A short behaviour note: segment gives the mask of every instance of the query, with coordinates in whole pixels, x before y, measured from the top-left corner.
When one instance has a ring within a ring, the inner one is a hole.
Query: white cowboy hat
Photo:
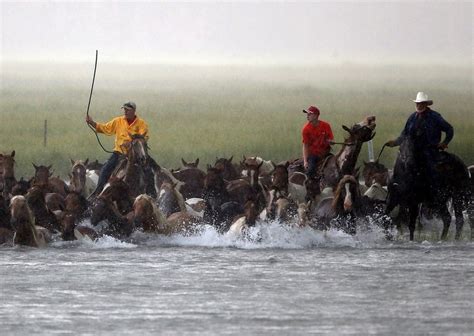
[[[433,103],[433,101],[429,99],[427,94],[423,92],[418,92],[415,100],[413,100],[413,102],[418,103],[426,102],[428,105],[432,105]]]

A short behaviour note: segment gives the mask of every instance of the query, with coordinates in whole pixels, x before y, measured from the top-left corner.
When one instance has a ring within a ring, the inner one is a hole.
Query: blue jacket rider
[[[408,119],[404,128],[400,135],[397,139],[388,141],[386,145],[390,147],[399,146],[406,137],[412,137],[414,144],[416,153],[419,159],[423,160],[428,173],[428,179],[432,182],[436,182],[436,177],[437,173],[435,169],[436,162],[439,157],[439,150],[443,150],[447,148],[454,135],[453,127],[437,112],[432,110],[427,106],[433,105],[433,101],[428,99],[428,96],[422,92],[418,92],[416,99],[414,101],[416,104],[416,112],[412,113]],[[444,141],[441,142],[441,134],[443,131],[446,135]]]

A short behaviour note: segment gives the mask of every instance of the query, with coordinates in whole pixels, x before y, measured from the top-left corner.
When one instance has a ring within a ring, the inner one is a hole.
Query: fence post
[[[43,141],[44,139],[43,144],[45,148],[47,145],[47,120],[44,120],[44,137]]]

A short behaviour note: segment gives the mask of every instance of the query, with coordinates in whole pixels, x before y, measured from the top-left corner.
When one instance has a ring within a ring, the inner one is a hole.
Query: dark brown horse
[[[15,154],[15,151],[12,151],[10,155],[4,154],[0,154],[0,189],[5,197],[9,197],[9,194],[11,194],[13,188],[17,182],[15,176],[14,170],[15,162],[14,158]]]
[[[208,166],[206,175],[204,181],[204,188],[202,197],[206,203],[206,207],[204,211],[203,221],[215,227],[222,232],[226,231],[232,220],[237,214],[241,214],[243,211],[242,205],[237,202],[232,201],[226,187],[226,184],[224,180],[220,169]]]
[[[47,229],[52,232],[60,232],[61,230],[59,221],[54,213],[47,207],[46,202],[46,196],[43,188],[39,186],[34,186],[30,188],[26,196],[28,206],[32,213],[35,220],[35,224],[43,227]]]
[[[214,163],[214,168],[218,169],[221,173],[224,180],[229,181],[240,178],[240,174],[238,170],[234,164],[232,163],[233,157],[232,155],[229,159],[223,158],[216,158],[215,165]]]
[[[460,239],[464,222],[462,211],[466,209],[472,196],[471,193],[469,171],[460,158],[451,153],[440,152],[436,168],[439,176],[435,186],[430,186],[428,179],[427,167],[418,157],[412,137],[406,137],[402,143],[395,163],[393,175],[388,186],[388,192],[386,214],[390,213],[396,205],[408,209],[409,219],[410,240],[414,239],[415,226],[419,213],[419,208],[421,204],[433,210],[434,214],[440,216],[444,225],[440,239],[446,239],[451,221],[451,215],[448,209],[447,202],[451,199],[456,219],[456,230],[455,239]]]

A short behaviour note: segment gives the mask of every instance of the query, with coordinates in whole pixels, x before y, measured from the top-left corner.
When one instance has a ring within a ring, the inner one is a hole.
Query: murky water
[[[105,237],[95,242],[56,242],[46,249],[0,247],[0,322],[2,335],[98,334],[103,335],[127,334],[202,335],[250,334],[269,335],[345,334],[436,335],[472,335],[474,328],[474,244],[466,240],[459,242],[439,242],[435,240],[411,243],[404,240],[386,241],[382,233],[375,231],[360,233],[354,237],[335,231],[324,233],[306,229],[292,229],[273,224],[256,228],[257,241],[219,235],[209,227],[196,236],[160,237],[136,233],[130,241],[124,242]]]

